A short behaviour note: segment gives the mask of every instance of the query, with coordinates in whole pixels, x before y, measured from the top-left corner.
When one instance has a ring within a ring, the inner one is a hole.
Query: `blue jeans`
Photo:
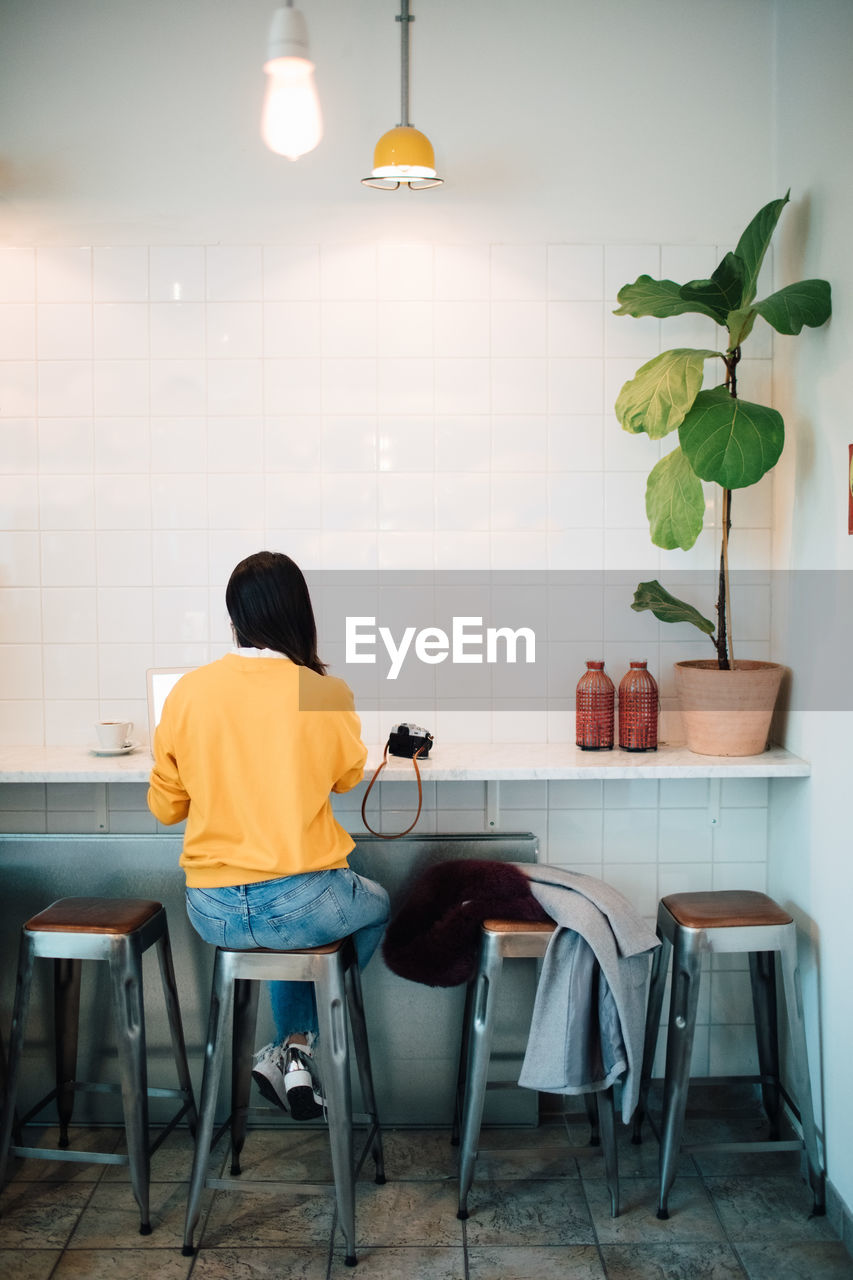
[[[381,885],[344,868],[300,874],[246,885],[186,890],[187,913],[194,930],[209,944],[239,950],[261,947],[282,950],[315,947],[352,934],[360,968],[367,964],[380,941],[389,913],[389,897]],[[292,1033],[318,1032],[318,1023],[313,984],[304,982],[271,982],[269,986],[278,1043]]]

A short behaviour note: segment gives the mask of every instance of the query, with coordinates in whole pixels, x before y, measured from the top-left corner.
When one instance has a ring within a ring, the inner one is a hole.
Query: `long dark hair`
[[[240,647],[268,648],[284,654],[296,664],[310,668],[324,676],[326,664],[318,657],[316,624],[308,588],[301,570],[291,558],[281,553],[261,551],[246,558],[234,568],[226,588],[226,606]]]

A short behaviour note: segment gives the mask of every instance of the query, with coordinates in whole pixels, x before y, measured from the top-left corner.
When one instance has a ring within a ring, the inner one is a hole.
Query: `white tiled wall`
[[[617,288],[644,271],[684,278],[706,274],[718,257],[716,247],[641,244],[328,244],[0,248],[0,742],[84,743],[100,715],[145,720],[143,672],[151,664],[204,662],[229,642],[221,590],[234,563],[262,546],[285,550],[306,568],[576,568],[643,571],[714,566],[714,494],[709,494],[708,526],[691,553],[662,553],[650,544],[643,506],[645,476],[664,445],[622,433],[611,410],[619,387],[644,359],[678,343],[714,344],[714,326],[700,317],[638,321],[611,315]],[[627,582],[612,605],[634,629],[636,644],[605,655],[616,676],[640,645],[668,698],[671,660],[691,655],[694,640],[627,611],[634,583]],[[737,495],[734,563],[741,569],[769,563],[770,480]],[[484,719],[476,737],[565,737],[567,719],[542,713]],[[753,594],[738,615],[739,656],[764,656],[769,620]],[[758,336],[740,374],[743,393],[769,385],[770,346]]]

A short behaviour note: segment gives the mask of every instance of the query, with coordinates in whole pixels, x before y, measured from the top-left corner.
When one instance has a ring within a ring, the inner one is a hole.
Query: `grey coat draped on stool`
[[[643,1049],[646,997],[649,969],[648,952],[660,944],[656,936],[621,893],[599,879],[546,864],[517,864],[528,878],[532,894],[558,926],[548,946],[539,979],[527,1049],[518,1083],[540,1091],[571,1094],[604,1089],[622,1077],[622,1114],[625,1124],[630,1120],[638,1100]]]

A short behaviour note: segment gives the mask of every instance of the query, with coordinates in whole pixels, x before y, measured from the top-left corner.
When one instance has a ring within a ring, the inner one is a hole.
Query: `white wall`
[[[849,241],[853,204],[853,172],[848,157],[853,115],[848,56],[853,45],[853,8],[843,0],[827,0],[805,7],[791,0],[778,0],[777,183],[803,193],[782,239],[782,272],[787,280],[815,276],[830,279],[833,290],[833,318],[824,329],[780,342],[776,351],[777,403],[787,422],[788,441],[777,481],[776,544],[780,569],[838,571],[838,591],[849,598],[853,540],[847,533],[847,455],[853,436],[850,414],[850,386],[853,375],[853,277]],[[769,878],[771,892],[795,911],[811,944],[804,951],[806,998],[815,1057],[820,1053],[828,1165],[831,1182],[848,1207],[853,1203],[853,1100],[846,1084],[853,1048],[849,975],[850,904],[853,900],[853,852],[848,803],[853,752],[853,714],[850,710],[850,672],[843,665],[835,674],[841,711],[807,711],[791,719],[786,745],[813,762],[809,785],[772,791]],[[779,618],[778,653],[784,653],[786,618]]]

